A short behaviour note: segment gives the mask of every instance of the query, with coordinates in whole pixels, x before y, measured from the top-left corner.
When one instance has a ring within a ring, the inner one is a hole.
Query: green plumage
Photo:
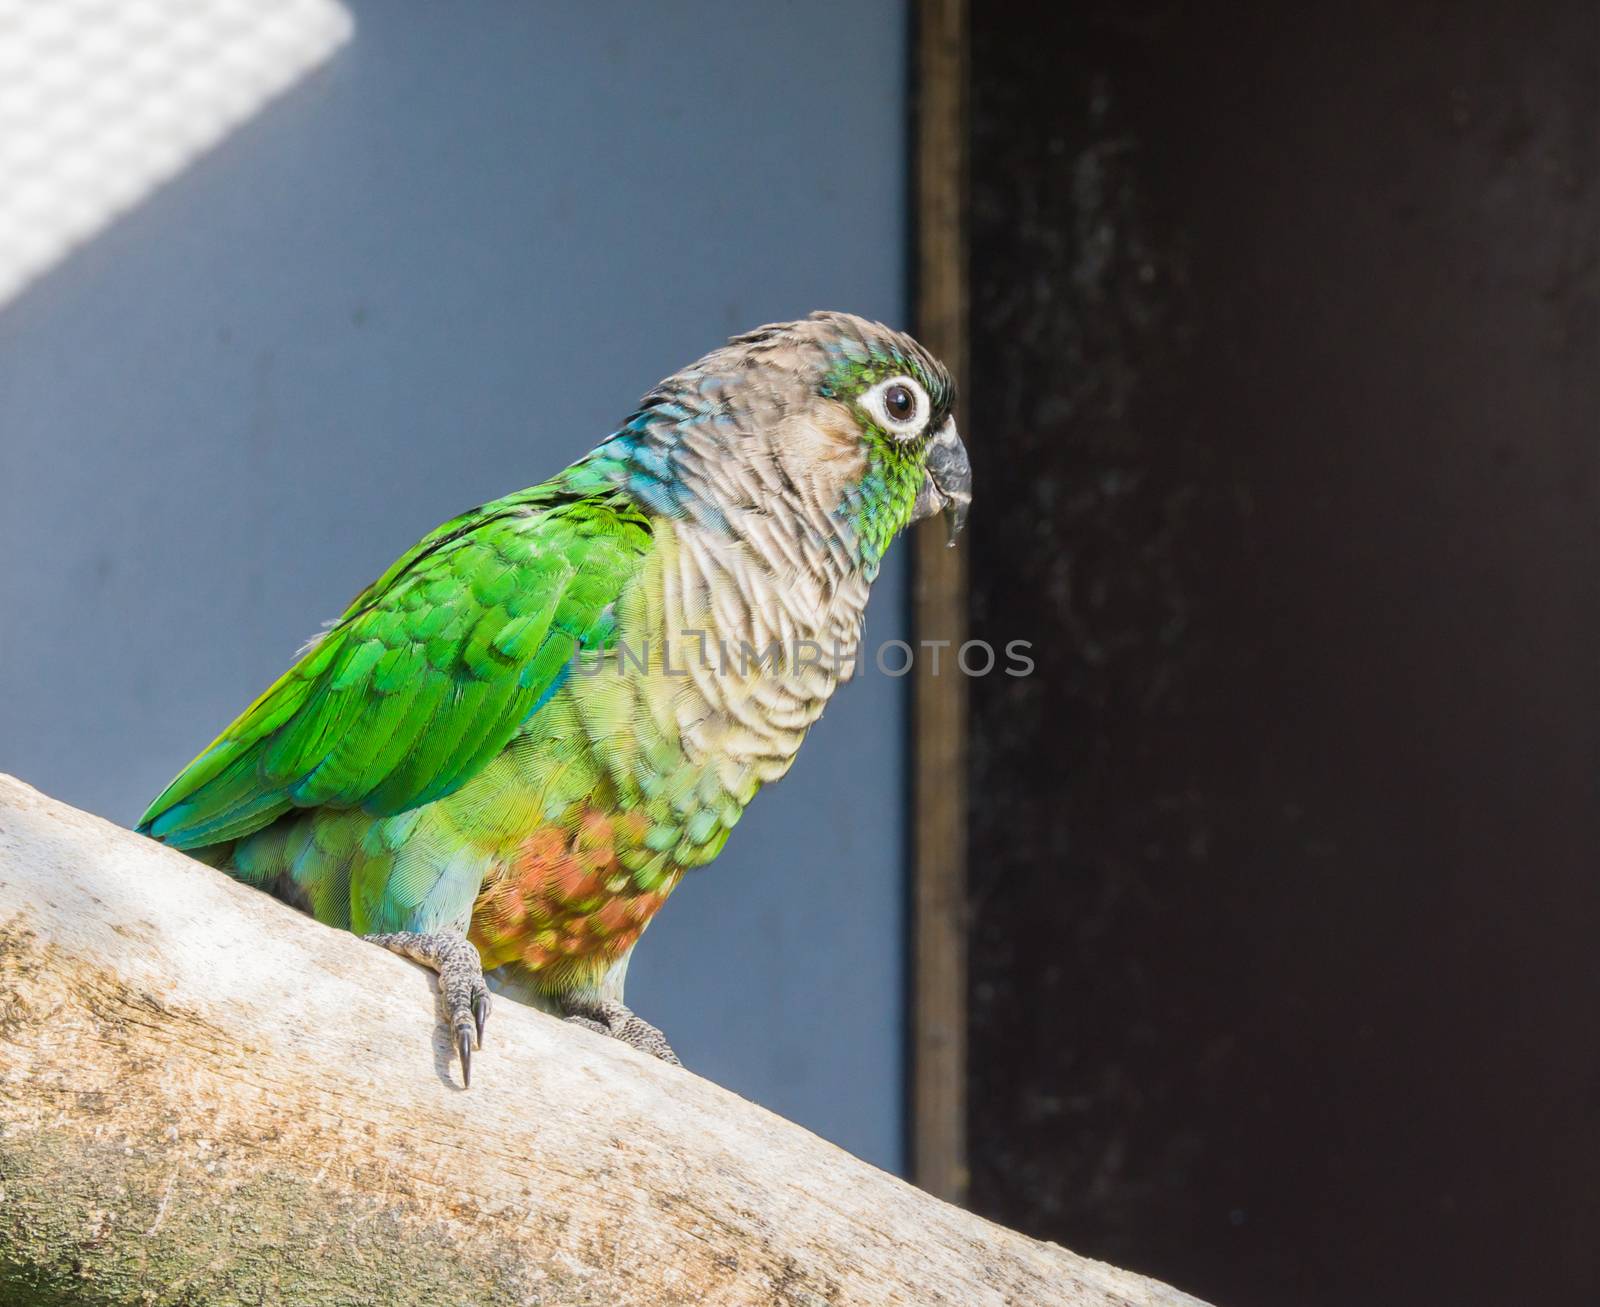
[[[651,546],[650,525],[640,512],[616,493],[572,497],[556,482],[492,502],[435,530],[357,597],[333,627],[155,800],[140,827],[180,849],[217,845],[249,835],[295,807],[359,808],[377,817],[399,813],[449,795],[503,749],[534,707],[557,686],[577,648],[603,648],[611,629],[606,612]]]
[[[947,376],[913,341],[841,314],[742,336],[661,385],[619,432],[553,480],[480,507],[437,528],[398,560],[153,802],[139,828],[303,907],[325,922],[363,932],[469,931],[484,964],[534,994],[595,993],[620,974],[634,942],[685,870],[712,860],[760,785],[782,775],[842,673],[781,658],[767,667],[676,670],[695,631],[701,651],[791,638],[855,646],[869,582],[891,537],[910,520],[951,503],[964,508],[966,492],[933,484],[923,466],[929,450],[956,450]],[[891,382],[916,389],[917,429],[900,431],[878,397]]]

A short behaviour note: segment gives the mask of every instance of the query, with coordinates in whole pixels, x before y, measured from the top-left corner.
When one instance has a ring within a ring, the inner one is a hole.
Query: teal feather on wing
[[[171,783],[145,814],[139,829],[182,849],[240,840],[296,807],[360,808],[383,817],[450,794],[490,761],[561,682],[582,636],[605,627],[606,612],[651,546],[650,527],[642,514],[614,493],[575,496],[555,483],[497,501],[438,528],[360,594],[326,635]]]

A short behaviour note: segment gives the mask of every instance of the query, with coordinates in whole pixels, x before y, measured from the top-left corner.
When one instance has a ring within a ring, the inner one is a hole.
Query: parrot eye
[[[926,391],[916,379],[908,376],[895,376],[879,383],[863,394],[861,402],[875,422],[897,437],[907,439],[914,437],[926,423],[930,410],[930,404]]]

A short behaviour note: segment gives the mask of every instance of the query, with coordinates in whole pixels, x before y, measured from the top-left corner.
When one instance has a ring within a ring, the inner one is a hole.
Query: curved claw
[[[438,974],[439,995],[462,1067],[464,1085],[471,1087],[471,1052],[482,1045],[482,1038],[490,1007],[489,995],[482,974],[480,955],[467,937],[458,931],[441,930],[429,932],[396,932],[363,936],[369,941],[434,970]]]
[[[635,1014],[620,1001],[601,999],[593,995],[576,994],[564,996],[562,1003],[567,1021],[615,1038],[645,1053],[675,1066],[682,1065],[661,1031]]]

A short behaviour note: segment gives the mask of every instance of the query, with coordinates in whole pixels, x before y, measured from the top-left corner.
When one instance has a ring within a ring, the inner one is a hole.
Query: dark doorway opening
[[[1167,1280],[1229,1307],[1295,1304],[1594,1302],[1600,1289],[1600,628],[1600,11],[1583,0],[1445,5],[1018,4],[972,7],[971,396],[965,411],[979,494],[970,532],[972,637],[1034,641],[1035,675],[972,681],[969,1128],[973,1207],[999,1221]]]

